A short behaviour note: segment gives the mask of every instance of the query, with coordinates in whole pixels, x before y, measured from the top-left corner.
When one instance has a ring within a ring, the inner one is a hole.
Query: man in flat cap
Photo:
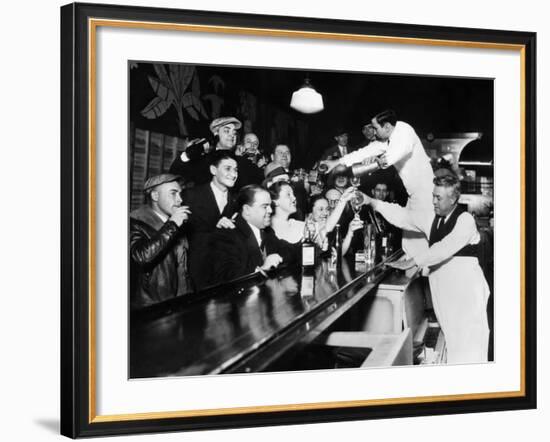
[[[170,169],[171,173],[181,175],[187,182],[192,182],[196,185],[208,183],[212,179],[209,171],[212,161],[210,157],[212,152],[208,152],[201,156],[195,159],[189,158],[185,151],[180,156],[176,157]],[[242,127],[241,121],[234,117],[229,116],[214,119],[209,126],[211,132],[214,137],[214,151],[223,150],[229,150],[233,153],[236,147],[238,130]],[[237,157],[239,176],[234,188],[237,189],[250,183],[260,184],[263,178],[262,171],[254,164],[242,157]]]
[[[146,197],[146,203],[130,213],[130,275],[131,283],[130,304],[132,309],[139,309],[188,293],[190,289],[187,267],[188,253],[188,242],[182,231],[181,227],[188,218],[190,212],[187,206],[182,206],[181,187],[178,181],[179,177],[172,174],[161,174],[149,178],[144,185],[144,190]]]

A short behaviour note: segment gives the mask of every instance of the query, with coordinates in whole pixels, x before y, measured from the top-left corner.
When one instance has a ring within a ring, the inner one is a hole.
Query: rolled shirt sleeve
[[[433,212],[428,211],[424,212],[416,211],[412,211],[397,204],[377,200],[373,200],[371,204],[373,208],[381,214],[388,222],[401,229],[416,232],[425,233],[428,237],[433,216]]]
[[[349,167],[357,163],[360,163],[369,158],[376,157],[386,152],[387,145],[378,141],[374,141],[363,147],[340,158],[339,163]]]

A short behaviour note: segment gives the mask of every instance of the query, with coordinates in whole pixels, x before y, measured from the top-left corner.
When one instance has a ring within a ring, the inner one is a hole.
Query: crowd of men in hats
[[[363,127],[364,145],[352,150],[345,129],[336,130],[333,146],[322,153],[317,164],[325,165],[328,180],[323,181],[315,170],[309,173],[291,168],[292,156],[290,146],[282,143],[274,145],[269,161],[259,148],[262,142],[255,133],[245,134],[242,144],[238,144],[238,132],[243,124],[235,117],[216,118],[209,127],[216,140],[212,144],[203,139],[191,141],[184,152],[174,160],[169,173],[150,177],[144,184],[145,205],[130,213],[131,309],[138,309],[256,272],[263,273],[295,258],[286,233],[272,225],[274,215],[286,226],[300,229],[309,218],[318,223],[324,222],[328,231],[334,226],[315,214],[316,205],[338,215],[337,220],[351,239],[363,227],[363,219],[354,218],[346,203],[353,192],[349,191],[351,171],[359,166],[370,174],[372,189],[361,191],[365,207],[383,228],[403,233],[404,259],[392,265],[397,268],[421,267],[429,279],[435,312],[447,340],[448,362],[479,362],[487,360],[488,328],[485,310],[489,291],[476,255],[479,234],[472,216],[458,204],[461,184],[454,173],[446,169],[435,173],[416,133],[410,125],[397,119],[395,112],[389,110],[377,114]],[[381,172],[394,167],[409,197],[404,207],[391,201],[392,190]]]

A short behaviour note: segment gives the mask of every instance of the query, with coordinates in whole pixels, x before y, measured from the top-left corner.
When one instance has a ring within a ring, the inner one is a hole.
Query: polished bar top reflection
[[[369,295],[384,276],[391,271],[381,262],[369,269],[356,267],[355,263],[344,259],[337,272],[329,271],[327,261],[321,261],[314,270],[312,277],[314,284],[311,288],[311,281],[304,282],[301,268],[288,268],[271,272],[268,279],[257,274],[193,295],[138,312],[130,313],[130,378],[138,378],[260,371],[274,358],[299,341],[310,341],[362,298]],[[401,251],[389,258],[394,259]]]

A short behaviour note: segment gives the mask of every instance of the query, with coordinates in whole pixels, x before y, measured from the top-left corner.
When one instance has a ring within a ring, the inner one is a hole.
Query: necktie
[[[436,231],[439,232],[443,229],[444,223],[444,217],[440,216],[437,216],[437,224]]]
[[[265,247],[265,235],[266,237],[264,230],[260,230],[260,236],[261,240],[260,245],[260,249],[265,259],[266,254]]]
[[[227,204],[228,193],[226,192],[225,192],[221,194],[221,197],[219,201],[218,200],[219,206],[220,214],[222,214]]]

